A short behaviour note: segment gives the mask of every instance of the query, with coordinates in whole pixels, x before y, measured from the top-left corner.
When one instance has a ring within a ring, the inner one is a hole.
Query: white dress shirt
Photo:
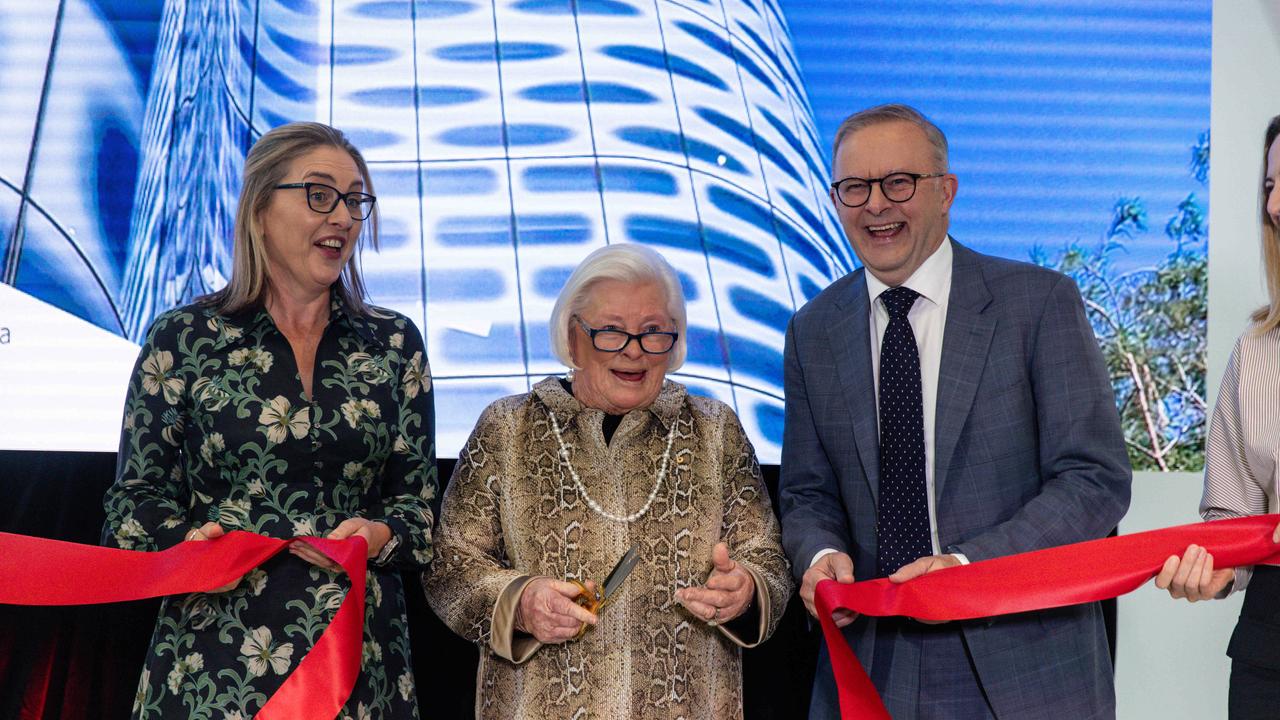
[[[925,447],[925,473],[931,541],[933,554],[940,554],[936,515],[935,478],[935,427],[938,381],[953,267],[953,253],[949,236],[941,244],[902,285],[920,294],[907,316],[919,353],[922,388],[923,427]],[[871,356],[876,405],[878,414],[880,349],[890,317],[881,296],[889,287],[868,270],[865,274],[870,303]],[[811,565],[823,556],[837,550],[825,548],[814,555]],[[956,553],[962,564],[968,559]]]

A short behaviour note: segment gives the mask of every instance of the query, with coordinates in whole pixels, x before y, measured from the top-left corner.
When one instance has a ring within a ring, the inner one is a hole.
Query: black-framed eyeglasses
[[[635,334],[613,328],[591,328],[580,317],[574,316],[581,327],[588,335],[594,348],[600,351],[618,353],[623,351],[632,340],[636,341],[643,352],[650,354],[666,354],[672,350],[679,336],[678,332],[651,331]]]
[[[830,184],[836,198],[846,207],[855,208],[865,205],[870,199],[872,185],[879,184],[882,192],[887,199],[897,203],[906,202],[915,195],[918,179],[942,177],[947,173],[920,173],[898,172],[879,178],[869,178],[847,177]]]
[[[331,213],[340,203],[344,203],[353,220],[363,220],[368,218],[376,202],[376,197],[366,193],[354,191],[345,193],[327,184],[315,182],[278,184],[274,189],[305,189],[307,202],[310,209],[321,214]]]

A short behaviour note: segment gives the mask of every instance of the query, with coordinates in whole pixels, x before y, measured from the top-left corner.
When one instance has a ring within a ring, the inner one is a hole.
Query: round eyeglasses
[[[590,337],[593,347],[599,351],[617,353],[622,352],[631,341],[635,340],[643,352],[650,354],[665,354],[671,351],[679,335],[677,332],[651,331],[635,334],[613,328],[591,328],[580,317],[574,316],[583,330]]]
[[[341,203],[345,204],[352,219],[357,220],[367,219],[371,213],[376,202],[376,196],[356,191],[344,193],[327,184],[314,182],[278,184],[274,189],[304,189],[310,210],[323,214],[329,214]]]
[[[865,205],[870,199],[872,186],[878,183],[886,199],[896,203],[906,202],[915,195],[918,179],[942,177],[947,173],[920,173],[898,172],[878,178],[847,177],[832,183],[831,187],[836,198],[846,207],[855,208]]]

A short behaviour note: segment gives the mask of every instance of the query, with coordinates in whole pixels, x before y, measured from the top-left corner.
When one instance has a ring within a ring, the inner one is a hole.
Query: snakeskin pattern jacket
[[[531,393],[500,399],[486,409],[463,450],[444,497],[442,515],[435,534],[435,557],[423,580],[429,604],[450,628],[481,647],[476,704],[476,718],[725,719],[742,718],[741,648],[757,645],[772,633],[793,589],[775,518],[752,446],[732,409],[717,400],[689,395],[683,386],[668,379],[653,405],[627,413],[608,443],[602,434],[603,411],[582,406],[554,376],[536,384]],[[515,630],[515,609],[524,586],[537,576],[600,582],[632,545],[642,558],[599,616],[601,620],[579,640],[547,645]],[[675,601],[677,589],[704,584],[712,571],[712,547],[726,541],[732,558],[751,573],[756,587],[751,610],[733,622],[713,628]],[[630,523],[606,518],[588,506],[563,463],[549,413],[554,413],[572,464],[588,494],[609,513],[625,518],[644,506],[655,486],[671,426],[675,424],[668,469],[646,514]]]

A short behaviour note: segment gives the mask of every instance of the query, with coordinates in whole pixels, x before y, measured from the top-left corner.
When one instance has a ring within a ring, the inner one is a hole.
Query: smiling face
[[[956,177],[948,173],[942,177],[918,179],[914,196],[904,202],[892,202],[885,197],[879,184],[872,185],[870,199],[861,207],[849,208],[838,201],[833,190],[830,197],[846,234],[859,259],[876,277],[889,286],[901,285],[945,241],[949,222],[948,215],[957,187]],[[944,172],[925,133],[913,123],[895,120],[875,124],[853,132],[842,141],[836,153],[833,174],[837,180],[852,177],[868,179],[881,178],[896,172],[927,174]]]
[[[579,369],[574,373],[573,394],[585,406],[600,409],[610,414],[620,414],[652,404],[662,390],[669,354],[651,354],[643,352],[637,341],[632,341],[620,352],[606,352],[595,349],[589,336],[574,318],[570,318],[570,348],[572,359]],[[665,293],[659,283],[634,283],[608,279],[595,282],[589,290],[587,303],[577,316],[588,326],[595,329],[618,329],[634,334],[650,331],[676,331],[675,323],[668,312]]]
[[[332,212],[325,214],[310,209],[306,189],[276,189],[259,217],[264,236],[264,248],[267,261],[267,273],[272,293],[304,298],[327,293],[354,252],[363,222],[352,218],[345,204],[340,202]],[[324,183],[345,192],[363,190],[364,182],[354,159],[343,149],[321,145],[294,159],[280,184],[309,182]]]

